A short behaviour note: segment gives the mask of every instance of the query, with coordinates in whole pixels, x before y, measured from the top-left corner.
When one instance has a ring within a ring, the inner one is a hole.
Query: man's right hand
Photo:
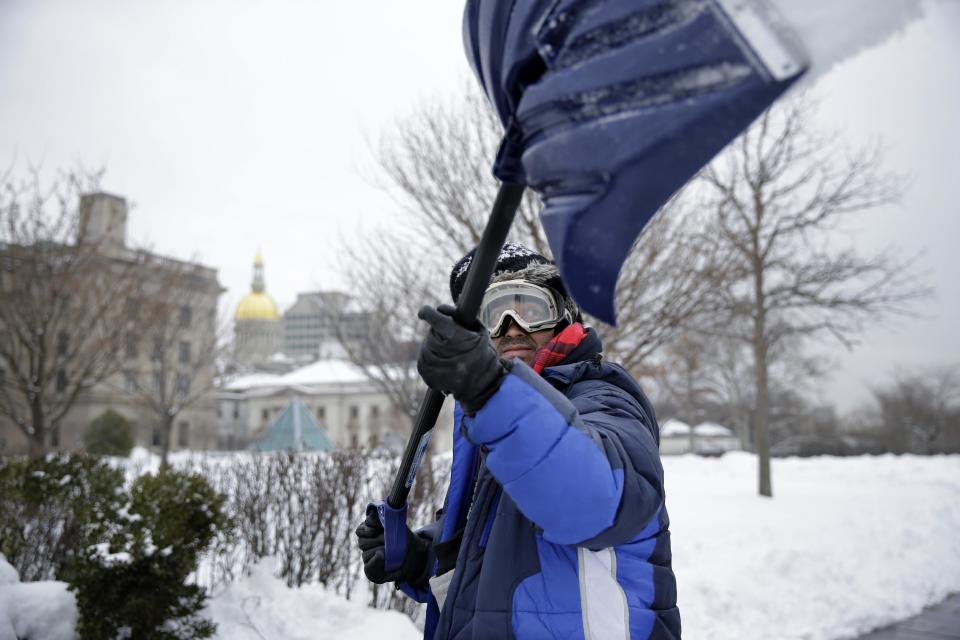
[[[429,580],[428,554],[431,542],[415,534],[408,528],[406,529],[407,539],[405,557],[401,567],[388,573],[385,569],[385,556],[384,529],[376,513],[370,513],[355,531],[358,538],[358,545],[361,551],[365,576],[372,582],[379,584],[390,582],[403,582],[419,588]]]

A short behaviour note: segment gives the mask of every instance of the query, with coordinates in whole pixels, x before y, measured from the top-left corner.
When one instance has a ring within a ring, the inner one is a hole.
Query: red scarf
[[[579,345],[586,336],[587,332],[581,323],[573,323],[563,330],[535,353],[533,367],[534,371],[541,375],[545,368],[559,364]]]

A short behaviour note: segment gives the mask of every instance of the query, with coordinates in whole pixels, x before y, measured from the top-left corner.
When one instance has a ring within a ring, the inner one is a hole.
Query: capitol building
[[[342,343],[352,341],[351,351],[356,354],[372,318],[343,293],[334,291],[312,291],[299,293],[294,303],[281,314],[274,299],[267,291],[263,255],[258,252],[253,264],[251,291],[241,299],[234,312],[234,346],[230,374],[223,380],[217,392],[218,445],[224,449],[311,449],[307,441],[284,441],[276,436],[291,414],[299,415],[318,427],[324,439],[337,448],[384,447],[398,451],[404,446],[412,424],[411,418],[393,404],[390,397],[360,363],[351,362]],[[452,444],[452,402],[447,402],[441,415],[433,439],[433,451],[446,451]]]
[[[274,355],[281,351],[282,337],[282,326],[276,303],[265,290],[264,265],[262,255],[258,252],[254,264],[254,273],[250,292],[239,302],[234,315],[234,363],[241,368],[254,368],[258,365],[266,365]]]

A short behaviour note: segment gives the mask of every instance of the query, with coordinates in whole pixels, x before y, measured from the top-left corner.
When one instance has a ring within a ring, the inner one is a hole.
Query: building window
[[[325,406],[321,406],[323,405],[317,407],[316,412],[318,420],[324,420],[325,418]]]
[[[217,403],[216,412],[217,418],[222,418],[223,416],[223,403]]]
[[[59,357],[63,357],[67,355],[68,350],[69,346],[69,335],[65,332],[60,332],[57,337],[57,354]]]
[[[159,336],[155,336],[153,339],[153,350],[151,356],[152,360],[158,361],[163,358],[164,348],[163,339]]]
[[[138,391],[137,374],[133,372],[124,372],[125,384],[125,391],[128,393],[134,393]]]
[[[189,342],[185,341],[180,341],[179,346],[179,362],[182,364],[190,364],[190,354],[191,346]]]
[[[177,373],[175,381],[175,391],[178,396],[182,398],[186,396],[189,392],[190,386],[190,379],[188,375],[180,373]]]
[[[161,432],[159,427],[155,426],[153,429],[151,442],[153,446],[160,446],[162,442]]]
[[[358,417],[359,413],[359,407],[355,405],[351,405],[349,409],[349,414],[351,419],[355,419]]]
[[[187,305],[180,306],[179,323],[180,327],[186,328],[191,326],[192,319],[192,311],[191,307]]]
[[[261,413],[263,421],[267,421],[269,418],[269,409],[267,408],[263,408]]]
[[[233,405],[233,419],[235,420],[239,419],[240,415],[239,408],[239,402],[234,402]]]
[[[380,418],[379,417],[379,407],[378,405],[374,405],[370,407],[370,417],[374,419]]]
[[[357,433],[351,433],[350,440],[350,448],[355,449],[359,448],[359,438]]]
[[[136,359],[139,355],[139,341],[137,336],[132,333],[128,333],[125,337],[125,343],[126,359]]]
[[[162,398],[165,394],[164,383],[164,378],[158,371],[153,374],[154,387],[154,391],[156,395]]]
[[[369,435],[369,445],[372,449],[378,447],[379,443],[379,433],[374,432]]]
[[[66,389],[68,381],[66,371],[63,369],[59,369],[56,373],[55,389],[57,393],[63,393]]]
[[[53,425],[50,430],[50,447],[60,447],[60,429],[59,425]]]
[[[184,448],[189,446],[189,423],[185,421],[181,421],[178,426],[178,446]]]

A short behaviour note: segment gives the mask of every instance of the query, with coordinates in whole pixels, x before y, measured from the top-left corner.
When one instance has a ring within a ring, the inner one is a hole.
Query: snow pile
[[[684,636],[717,640],[788,639],[825,640],[856,637],[863,632],[909,617],[960,589],[960,456],[823,458],[773,460],[774,500],[756,496],[757,461],[753,455],[732,452],[717,460],[687,456],[664,458],[674,558]]]
[[[272,561],[266,559],[254,567],[250,576],[234,582],[222,593],[211,600],[203,615],[212,619],[218,626],[216,637],[233,640],[312,640],[316,638],[348,638],[352,640],[381,640],[385,638],[417,640],[422,636],[408,617],[399,612],[376,610],[366,607],[362,602],[348,601],[317,584],[291,589],[271,574]]]
[[[16,640],[20,638],[29,638],[33,640],[73,640],[76,636],[74,631],[78,616],[74,594],[68,591],[65,582],[42,582],[20,583],[17,572],[0,553],[0,640]]]

